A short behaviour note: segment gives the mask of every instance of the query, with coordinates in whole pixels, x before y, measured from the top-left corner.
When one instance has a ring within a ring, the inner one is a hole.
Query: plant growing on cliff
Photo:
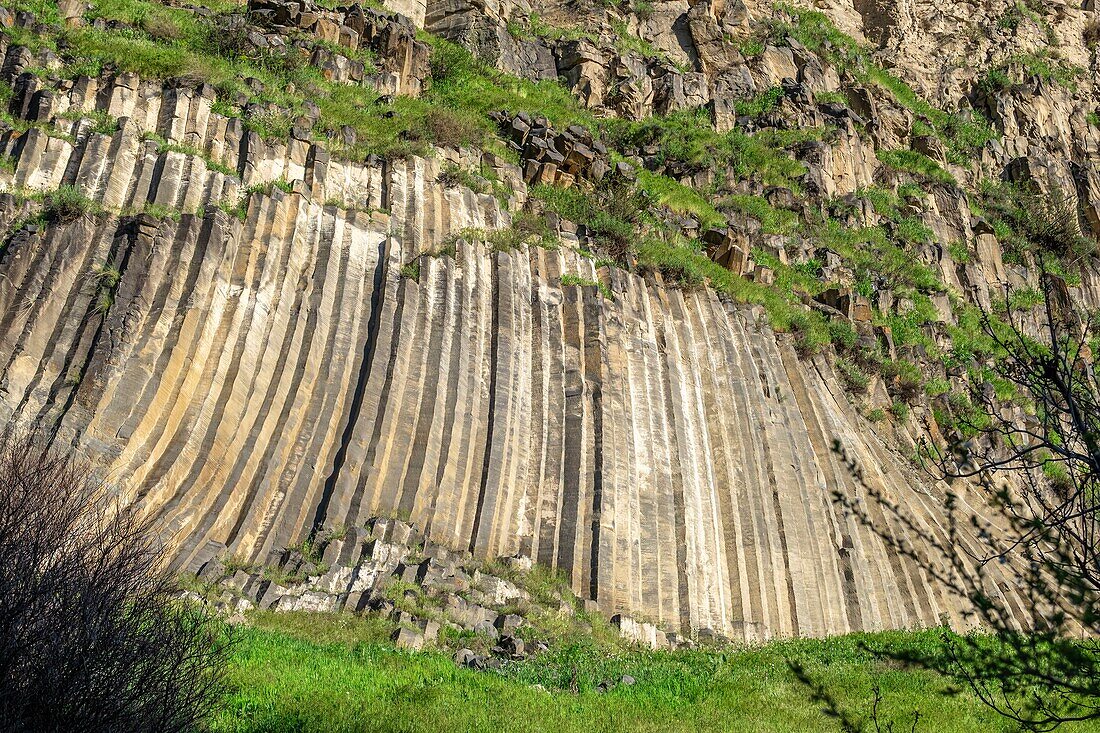
[[[43,202],[44,214],[48,220],[57,223],[69,223],[85,215],[98,213],[100,209],[98,205],[80,190],[74,186],[65,184],[54,190],[43,195]]]
[[[21,733],[56,731],[171,733],[189,731],[211,711],[222,695],[221,675],[231,639],[204,607],[183,601],[173,573],[168,569],[149,523],[117,505],[104,487],[92,481],[86,465],[41,446],[33,437],[10,437],[0,441],[0,717],[6,730]]]
[[[1004,307],[1005,321],[986,312],[980,325],[998,355],[984,370],[988,373],[968,392],[954,392],[939,398],[937,422],[949,423],[955,437],[946,445],[927,443],[922,452],[932,475],[950,482],[968,481],[968,489],[996,509],[996,518],[987,522],[968,515],[960,498],[950,491],[944,499],[949,521],[942,534],[918,530],[914,539],[899,539],[883,524],[882,515],[895,524],[907,522],[908,512],[878,491],[868,488],[878,519],[872,518],[860,499],[837,493],[834,498],[857,519],[875,527],[897,553],[919,560],[938,581],[971,604],[968,623],[983,630],[963,636],[944,630],[940,649],[885,656],[953,676],[997,712],[1028,730],[1052,730],[1064,722],[1100,719],[1100,501],[1100,382],[1088,344],[1097,330],[1095,321],[1075,304],[1061,279],[1045,270],[1040,275],[1042,299],[1038,314]],[[1012,606],[997,589],[1004,569],[1023,590],[1027,607]],[[1004,398],[1012,395],[1025,412],[1005,410]],[[918,553],[914,548],[926,542],[932,553]],[[847,458],[850,469],[858,475],[859,465]]]
[[[615,300],[614,294],[607,285],[597,280],[588,279],[571,273],[561,275],[560,281],[562,286],[567,286],[590,287],[596,288],[602,297],[612,301]]]

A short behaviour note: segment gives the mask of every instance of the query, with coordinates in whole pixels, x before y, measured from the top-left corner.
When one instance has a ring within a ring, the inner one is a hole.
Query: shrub
[[[281,112],[267,111],[254,114],[245,119],[244,126],[247,130],[254,131],[262,138],[266,140],[285,140],[290,134],[292,126],[292,120],[290,116]]]
[[[870,377],[865,373],[854,363],[842,357],[837,359],[836,364],[838,374],[846,388],[853,393],[862,393],[866,392],[870,382]]]
[[[77,188],[71,185],[63,185],[54,191],[46,193],[43,197],[44,212],[48,220],[57,223],[68,223],[74,221],[84,215],[97,213],[99,209],[98,205]]]
[[[848,105],[848,100],[846,95],[839,91],[823,91],[815,94],[816,101],[820,104],[825,104],[830,103]]]
[[[775,110],[783,98],[783,87],[773,87],[752,98],[735,100],[735,107],[737,114],[741,116],[758,117],[765,115]]]
[[[181,600],[175,576],[169,571],[148,522],[111,503],[106,490],[91,481],[87,466],[43,447],[32,437],[8,437],[0,445],[0,717],[7,732],[58,731],[173,733],[192,730],[222,697],[221,675],[232,639],[205,607]]]
[[[765,233],[776,234],[789,234],[797,230],[799,225],[798,215],[793,211],[773,207],[764,197],[745,194],[738,194],[728,197],[726,203],[759,221]]]
[[[549,209],[571,221],[584,225],[599,242],[607,255],[620,262],[624,261],[635,245],[635,225],[648,207],[646,194],[621,176],[608,176],[592,191],[584,191],[574,187],[568,189],[543,185],[532,187],[531,194],[540,199]]]
[[[428,112],[425,120],[429,139],[437,145],[443,147],[458,148],[463,146],[482,143],[485,138],[486,133],[477,119],[470,115],[442,107],[432,107]]]
[[[903,423],[907,421],[910,414],[910,407],[904,402],[898,401],[894,401],[890,408],[891,413],[892,413],[897,421]]]
[[[903,359],[887,362],[882,367],[883,376],[891,382],[890,392],[906,402],[912,402],[920,395],[923,384],[923,375],[918,365]]]

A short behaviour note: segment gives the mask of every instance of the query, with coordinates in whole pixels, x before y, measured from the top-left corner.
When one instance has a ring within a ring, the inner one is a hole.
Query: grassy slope
[[[445,652],[401,652],[385,642],[383,625],[354,617],[299,614],[254,616],[255,626],[244,633],[229,675],[234,690],[212,729],[220,732],[411,731],[845,731],[839,719],[825,712],[828,705],[792,672],[789,660],[802,664],[808,677],[835,698],[837,708],[867,730],[874,682],[882,688],[881,721],[909,731],[914,710],[921,710],[920,731],[1013,731],[968,693],[951,694],[951,682],[932,673],[902,669],[874,659],[862,646],[915,645],[935,647],[936,632],[896,632],[852,635],[824,640],[790,640],[744,650],[661,653],[612,651],[582,639],[564,643],[536,659],[508,665],[501,672],[476,672],[456,667]],[[634,676],[638,683],[598,695],[593,688],[602,679],[619,679],[624,673]],[[1067,731],[1100,730],[1100,726],[1066,726]],[[569,691],[575,669],[577,694]]]

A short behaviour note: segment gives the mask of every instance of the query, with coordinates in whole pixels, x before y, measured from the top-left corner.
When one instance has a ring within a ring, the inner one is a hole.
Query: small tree
[[[179,588],[147,523],[115,504],[101,485],[92,482],[86,465],[43,447],[31,436],[0,439],[0,720],[5,730],[17,732],[170,732],[191,730],[211,709],[221,696],[221,675],[230,641],[221,623],[203,606],[182,600]]]
[[[891,652],[887,655],[947,674],[966,683],[983,702],[1028,730],[1052,730],[1065,722],[1100,719],[1100,387],[1090,342],[1096,342],[1097,324],[1074,304],[1062,279],[1041,268],[1043,302],[1037,311],[1020,313],[1007,308],[1004,320],[986,312],[981,323],[997,354],[990,362],[995,373],[1016,390],[1012,403],[999,399],[989,385],[974,385],[969,398],[976,408],[959,417],[958,437],[944,448],[926,444],[927,468],[937,478],[951,482],[965,480],[988,501],[987,520],[963,514],[955,494],[947,494],[948,531],[943,538],[911,521],[904,509],[868,487],[870,497],[911,531],[915,541],[904,541],[872,522],[857,500],[839,493],[834,498],[874,529],[899,553],[920,562],[941,583],[967,602],[977,632],[963,636],[944,630],[942,648],[931,652]],[[1013,587],[1005,594],[997,581],[1010,577]],[[849,469],[859,478],[859,467],[850,461]]]

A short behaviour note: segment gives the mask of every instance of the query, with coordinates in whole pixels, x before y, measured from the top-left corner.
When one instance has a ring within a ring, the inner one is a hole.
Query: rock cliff
[[[1070,196],[1085,240],[1100,231],[1100,178],[1092,7],[1060,5],[1041,14],[1022,3],[830,2],[821,7],[832,21],[816,49],[797,39],[809,20],[758,2],[532,6],[455,1],[394,3],[388,10],[262,1],[245,8],[180,7],[172,12],[210,18],[247,58],[291,58],[321,75],[319,90],[365,89],[383,106],[357,127],[306,94],[292,105],[257,78],[236,95],[196,71],[172,74],[130,68],[121,53],[87,74],[74,54],[134,21],[61,3],[60,32],[23,10],[5,14],[2,72],[9,89],[0,215],[6,231],[0,264],[0,419],[36,428],[93,459],[124,498],[156,517],[188,571],[229,556],[266,564],[319,530],[362,526],[378,515],[407,520],[435,543],[486,557],[523,556],[565,572],[573,589],[609,613],[628,613],[671,629],[748,639],[964,622],[965,608],[921,565],[895,552],[895,542],[921,544],[921,533],[949,541],[944,487],[927,480],[911,461],[917,440],[950,431],[946,396],[859,361],[870,350],[948,385],[975,380],[976,361],[937,360],[936,353],[957,354],[967,311],[1034,282],[1027,251],[1008,251],[1010,234],[976,204],[983,180],[1014,180]],[[438,37],[459,43],[501,73],[568,90],[579,125],[504,106],[479,122],[480,145],[446,141],[464,124],[444,90]],[[695,165],[644,125],[694,109],[710,135],[742,136],[737,155]],[[633,219],[630,235],[558,203],[554,191],[578,191],[615,207],[610,183],[645,189],[655,223]],[[727,274],[693,285],[679,259],[659,261],[631,241],[656,231]],[[435,138],[405,129],[393,139],[420,148],[374,154],[361,146],[414,101]],[[1074,299],[1100,306],[1100,285],[1086,256],[1068,280]],[[832,323],[850,329],[827,349],[807,345],[807,337]],[[865,500],[873,527],[841,510],[836,493]],[[1036,73],[1034,57],[1057,39],[1065,51]],[[872,494],[904,507],[911,524],[885,511]],[[1008,576],[989,578],[993,593],[1015,593]],[[751,146],[782,133],[791,137],[760,151]],[[146,22],[138,36],[164,42]],[[53,46],[27,40],[61,32]]]

